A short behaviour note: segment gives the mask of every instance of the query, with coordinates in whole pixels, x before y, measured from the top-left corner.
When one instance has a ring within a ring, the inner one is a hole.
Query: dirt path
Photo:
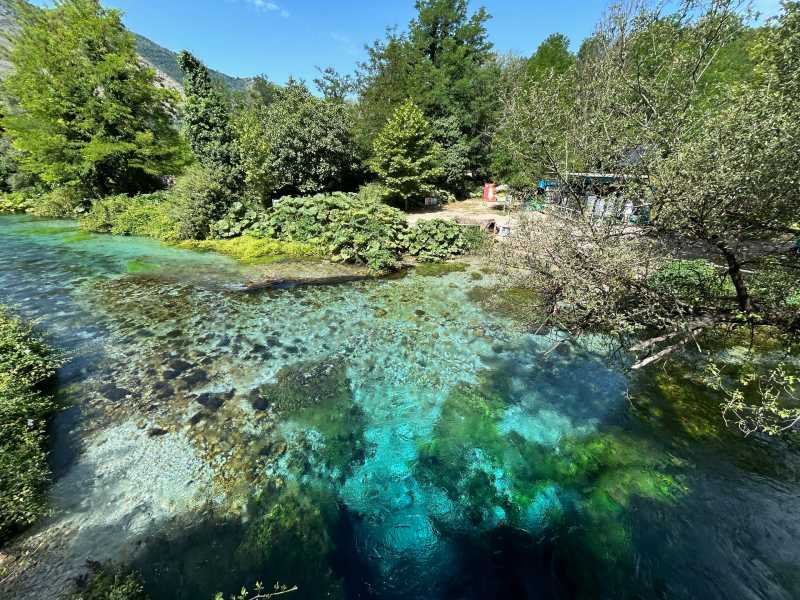
[[[480,225],[493,220],[499,225],[513,225],[515,220],[510,213],[504,210],[502,205],[486,202],[480,198],[472,198],[464,201],[449,203],[435,209],[415,212],[408,214],[408,225],[413,225],[421,220],[442,219],[452,220],[459,223]]]

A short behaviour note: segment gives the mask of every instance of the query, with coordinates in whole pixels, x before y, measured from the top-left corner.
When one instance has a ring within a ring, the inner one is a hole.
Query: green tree
[[[567,71],[575,62],[575,56],[569,51],[569,39],[563,34],[557,33],[549,36],[540,44],[536,51],[528,61],[527,69],[529,76],[535,79],[540,79],[548,76],[552,74],[561,74]]]
[[[479,174],[488,172],[488,134],[495,121],[498,103],[494,87],[499,73],[485,27],[490,15],[482,8],[470,15],[465,0],[419,0],[416,4],[417,16],[409,25],[407,34],[389,30],[385,41],[376,42],[369,50],[368,60],[360,68],[361,84],[360,106],[362,137],[373,141],[397,108],[410,98],[430,120],[455,119],[459,136],[448,135],[448,145],[467,146],[468,166],[461,175],[462,182],[458,182],[450,191],[457,192],[463,188],[467,170]]]
[[[184,125],[186,136],[193,152],[199,161],[218,181],[231,196],[239,194],[242,190],[244,179],[240,156],[231,119],[231,115],[229,102],[221,86],[213,83],[208,70],[202,62],[187,51],[182,51],[178,56],[178,63],[184,74],[185,103],[184,108]]]
[[[800,2],[785,3],[782,15],[753,48],[755,67],[750,77],[719,80],[710,103],[707,75],[728,47],[742,38],[742,17],[734,0],[693,2],[672,14],[612,12],[581,56],[580,64],[559,76],[516,90],[505,110],[503,131],[519,164],[527,165],[531,178],[550,173],[561,179],[561,204],[571,219],[528,219],[523,215],[514,240],[503,252],[523,284],[536,291],[530,312],[559,329],[579,333],[596,329],[612,333],[640,358],[633,368],[644,368],[685,347],[704,332],[720,333],[724,328],[770,326],[788,342],[800,329],[796,300],[800,291],[798,255],[789,251],[793,237],[800,233],[796,221],[800,197],[793,157],[800,155],[800,114],[797,89],[800,54]],[[679,258],[688,251],[701,254],[710,268],[694,270],[710,282],[690,280],[691,293],[685,293],[686,285],[659,285],[681,272]],[[634,228],[617,218],[624,207],[647,203],[655,228]],[[572,173],[600,170],[613,174],[619,195]],[[601,220],[586,201],[587,194],[605,196],[606,212]],[[786,417],[774,412],[769,414],[784,422]]]
[[[275,99],[268,105],[255,104],[243,110],[236,119],[239,150],[243,163],[249,195],[263,202],[289,195],[304,195],[341,190],[354,187],[361,162],[359,153],[353,138],[353,120],[350,106],[340,100],[323,100],[314,97],[302,83],[291,81],[283,89],[276,91]]]
[[[36,177],[47,187],[71,186],[81,194],[95,197],[116,193],[133,193],[158,188],[161,184],[160,176],[177,174],[185,164],[186,154],[174,126],[177,98],[176,93],[156,86],[156,72],[141,63],[136,54],[133,36],[123,27],[120,11],[103,9],[98,0],[59,0],[52,9],[39,9],[22,2],[16,5],[21,29],[13,38],[8,58],[14,67],[2,86],[9,104],[2,119],[2,126],[17,152],[18,169]]]
[[[437,182],[443,175],[441,146],[434,140],[429,123],[422,111],[409,99],[399,107],[375,141],[374,154],[370,164],[387,191],[387,201],[403,206],[407,211],[412,203],[420,203],[425,193],[432,193]]]

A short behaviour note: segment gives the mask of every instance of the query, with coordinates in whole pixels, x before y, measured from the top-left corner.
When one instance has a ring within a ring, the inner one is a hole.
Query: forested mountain
[[[162,73],[180,85],[183,81],[183,74],[178,66],[176,53],[155,43],[151,40],[139,34],[134,34],[136,39],[136,46],[139,54]],[[209,70],[212,79],[221,82],[229,89],[233,91],[243,91],[249,88],[252,82],[252,78],[241,78],[233,77],[217,71]]]

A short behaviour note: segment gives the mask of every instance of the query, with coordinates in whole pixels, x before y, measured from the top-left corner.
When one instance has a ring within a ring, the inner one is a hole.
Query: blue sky
[[[103,0],[104,5],[123,9],[127,27],[172,50],[190,49],[213,68],[234,76],[250,76],[262,73],[282,84],[290,75],[310,80],[316,75],[315,66],[333,66],[343,72],[352,71],[356,63],[365,57],[363,46],[382,36],[386,27],[396,25],[403,29],[414,14],[414,0]],[[576,48],[582,39],[591,33],[609,0],[485,0],[481,2],[471,0],[471,8],[484,5],[493,17],[489,24],[490,39],[499,51],[530,55],[547,35],[554,32],[566,33]],[[776,12],[780,0],[757,0],[760,9],[772,15]]]

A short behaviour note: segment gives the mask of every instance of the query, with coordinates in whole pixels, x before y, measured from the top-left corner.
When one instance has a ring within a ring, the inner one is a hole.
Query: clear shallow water
[[[493,282],[473,268],[464,273],[257,292],[244,292],[239,284],[252,275],[225,258],[169,249],[148,240],[80,235],[72,224],[0,217],[0,301],[40,325],[71,358],[59,375],[59,390],[69,407],[54,422],[52,515],[20,543],[36,548],[40,560],[9,588],[10,597],[55,597],[65,581],[84,572],[86,560],[122,562],[140,571],[153,598],[211,598],[216,590],[230,592],[257,579],[300,586],[295,598],[800,598],[800,494],[798,450],[779,441],[745,440],[723,430],[716,403],[690,382],[652,371],[647,381],[629,382],[597,356],[563,346],[549,354],[550,340],[519,332],[511,321],[477,299]]]

